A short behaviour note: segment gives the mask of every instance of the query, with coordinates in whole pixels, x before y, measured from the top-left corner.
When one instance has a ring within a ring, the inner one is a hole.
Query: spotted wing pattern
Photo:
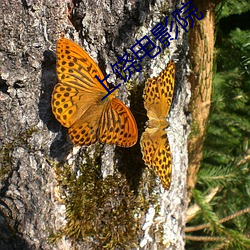
[[[148,167],[152,167],[156,172],[160,178],[162,184],[165,189],[169,189],[171,181],[172,163],[170,147],[167,135],[164,129],[168,127],[166,119],[170,109],[174,90],[175,68],[174,62],[170,61],[167,65],[165,69],[160,73],[158,77],[154,77],[146,81],[144,90],[143,94],[144,102],[145,109],[147,110],[147,115],[149,119],[147,128],[143,133],[141,137],[140,144],[144,162]]]
[[[58,42],[56,51],[57,55],[57,67],[58,83],[55,87],[52,96],[52,110],[57,120],[64,126],[68,128],[69,135],[72,141],[76,145],[89,145],[98,141],[109,144],[114,144],[123,147],[131,147],[137,142],[138,134],[136,123],[134,118],[131,112],[119,99],[115,98],[115,92],[112,93],[101,102],[101,98],[105,96],[107,92],[99,81],[95,77],[96,74],[101,80],[105,78],[98,66],[82,48],[73,42],[65,38],[61,38]],[[108,88],[107,82],[104,82],[105,86]]]

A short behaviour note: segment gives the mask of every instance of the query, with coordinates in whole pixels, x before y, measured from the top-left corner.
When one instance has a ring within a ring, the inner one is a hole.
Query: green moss
[[[59,185],[63,190],[64,202],[66,205],[66,213],[67,225],[58,232],[51,234],[50,240],[55,242],[65,235],[67,237],[77,241],[92,242],[93,246],[103,249],[113,249],[118,247],[120,249],[130,248],[138,246],[138,242],[140,237],[140,218],[149,207],[149,199],[146,199],[139,191],[136,196],[134,191],[129,186],[125,176],[118,171],[104,179],[101,176],[100,167],[91,159],[87,159],[87,164],[79,164],[77,174],[73,172],[70,166],[66,165],[56,167]]]
[[[23,133],[22,132],[22,137],[25,141],[26,140],[31,137],[33,133],[38,131],[38,129],[34,126],[32,126],[32,127],[28,129]]]

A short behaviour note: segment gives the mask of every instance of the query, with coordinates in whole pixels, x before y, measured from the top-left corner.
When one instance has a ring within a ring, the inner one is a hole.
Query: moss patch
[[[79,164],[77,172],[73,171],[71,167],[66,165],[56,167],[59,185],[63,188],[62,196],[66,206],[66,213],[67,225],[58,232],[52,235],[50,239],[54,242],[65,236],[74,240],[87,242],[96,248],[105,249],[112,249],[116,248],[123,249],[137,247],[141,232],[140,227],[140,219],[148,208],[150,200],[145,198],[146,197],[138,191],[137,196],[128,184],[124,174],[117,172],[113,175],[103,179],[101,175],[100,168],[97,163],[93,165],[93,162],[87,160],[87,164]]]

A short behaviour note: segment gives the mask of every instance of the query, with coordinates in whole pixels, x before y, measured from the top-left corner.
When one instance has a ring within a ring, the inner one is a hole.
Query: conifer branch
[[[237,168],[242,165],[248,162],[250,162],[250,149],[248,149],[245,156],[238,162],[236,166]]]
[[[186,215],[186,223],[190,221],[191,219],[195,217],[197,213],[201,210],[201,207],[197,204],[196,204],[192,205],[192,206],[188,208]],[[217,193],[219,189],[219,187],[218,187],[211,189],[211,191],[209,193],[205,198],[205,202],[208,203],[212,200]]]
[[[232,214],[232,215],[222,218],[224,219],[219,220],[219,223],[223,223],[227,221],[231,220],[237,217],[246,213],[250,212],[250,207],[247,208],[242,210]],[[210,223],[205,223],[207,224],[204,224],[192,227],[186,227],[185,232],[190,232],[197,231],[210,227]]]
[[[186,239],[189,240],[196,241],[211,242],[221,241],[225,241],[228,239],[225,237],[218,237],[202,236],[196,236],[186,235]]]

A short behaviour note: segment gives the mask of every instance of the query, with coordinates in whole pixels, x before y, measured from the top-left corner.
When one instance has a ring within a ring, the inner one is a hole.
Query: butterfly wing
[[[98,88],[100,91],[105,93],[105,90],[101,83],[95,78],[96,74],[101,80],[105,78],[104,77],[101,71],[97,65],[93,60],[87,53],[87,52],[78,45],[72,41],[65,38],[60,38],[57,43],[56,54],[57,52],[57,73],[59,82],[63,82],[64,85],[68,85],[76,88],[81,89],[86,92],[91,93],[96,92]],[[103,82],[108,88],[106,81]]]
[[[57,44],[57,72],[59,83],[56,85],[52,94],[52,111],[59,122],[64,126],[68,128],[81,118],[89,108],[91,106],[97,102],[102,97],[107,94],[104,88],[95,77],[96,74],[102,80],[104,77],[98,66],[95,63],[82,48],[73,42],[64,38],[60,38]]]
[[[124,147],[128,147],[134,145],[137,140],[137,127],[133,116],[129,109],[120,101],[114,97],[114,93],[111,94],[102,101],[100,99],[108,93],[99,81],[95,77],[96,74],[101,80],[105,78],[100,69],[82,48],[73,42],[64,38],[60,38],[57,44],[57,73],[59,82],[55,87],[52,96],[52,110],[56,118],[61,124],[69,129],[69,135],[72,141],[76,145],[89,145],[94,143],[98,140],[105,143],[115,144]],[[111,123],[114,127],[114,132],[107,126]],[[104,82],[105,86],[108,88],[107,83]],[[115,119],[114,121],[108,119]]]
[[[81,118],[75,122],[69,129],[68,132],[71,140],[74,144],[75,145],[83,145],[87,146],[92,144],[98,141],[98,131],[100,124],[100,119],[102,115],[105,108],[103,105],[108,106],[109,102],[104,103],[100,106],[98,103],[91,105]]]
[[[110,103],[106,106],[105,110],[102,115],[100,122],[99,133],[99,138],[100,142],[108,144],[115,144],[121,147],[130,147],[134,145],[137,141],[138,137],[138,132],[136,123],[134,118],[130,110],[117,98],[113,98]]]
[[[159,177],[164,188],[168,190],[171,182],[172,164],[171,156],[170,147],[167,135],[164,130],[155,128],[151,129],[147,128],[142,134],[140,144],[144,162],[149,167],[153,168]]]
[[[168,126],[166,118],[169,112],[172,100],[174,87],[175,69],[174,61],[170,61],[167,65],[165,69],[160,73],[158,77],[154,77],[146,81],[144,90],[143,94],[144,102],[144,106],[147,111],[147,115],[149,119],[148,123],[148,127],[142,135],[140,142],[143,159],[146,165],[153,168],[159,176],[164,187],[164,188],[169,189],[171,181],[172,163],[169,141],[166,133],[164,129]]]
[[[148,116],[150,120],[151,118],[156,119],[162,119],[162,118],[166,119],[167,114],[168,115],[172,100],[174,87],[175,71],[175,66],[173,61],[170,61],[167,65],[165,69],[160,73],[158,77],[154,77],[147,80],[145,84],[144,93],[143,91],[144,104],[145,108],[147,111],[147,116]]]
[[[93,104],[98,102],[98,96],[100,96],[98,93],[94,94],[87,94],[80,89],[74,87],[66,86],[62,83],[58,83],[54,88],[52,96],[52,110],[56,118],[63,126],[68,128],[81,118]]]

